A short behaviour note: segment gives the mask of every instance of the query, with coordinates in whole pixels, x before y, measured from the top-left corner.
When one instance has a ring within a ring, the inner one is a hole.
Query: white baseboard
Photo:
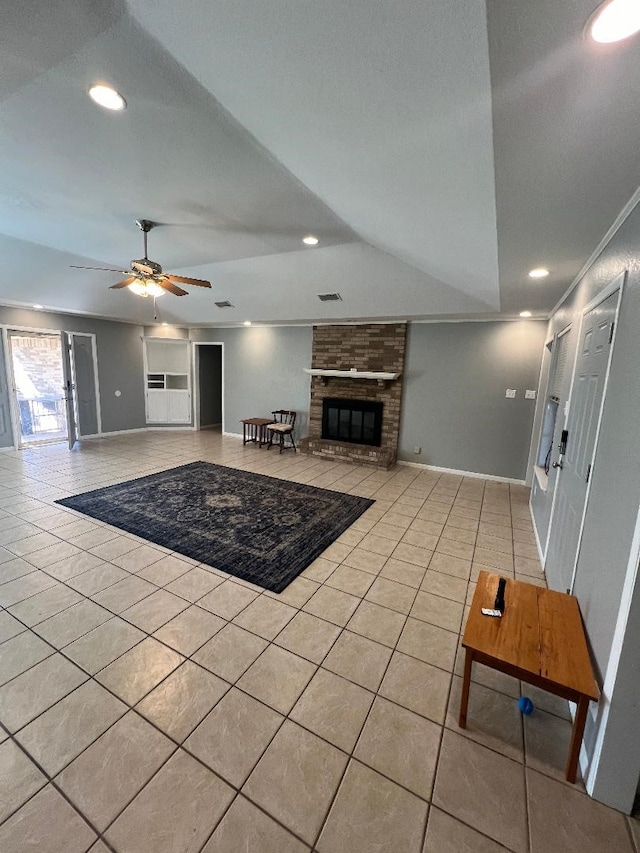
[[[10,446],[6,447],[0,447],[0,452],[12,452],[18,449],[14,446]]]
[[[228,437],[243,439],[243,435],[239,433],[236,433],[224,431],[222,433],[223,436]]]
[[[400,460],[396,463],[399,465],[418,468],[426,470],[472,478],[483,479],[492,481],[518,485],[525,485],[525,480],[510,478],[494,475],[429,465],[424,463],[420,463]]]
[[[538,532],[535,518],[530,499],[529,504],[529,509],[533,528],[535,541],[540,563],[544,570],[545,559],[545,555],[540,540]]]
[[[129,434],[147,432],[148,430],[148,426],[143,428],[137,428],[120,430],[108,431],[104,431],[100,433],[97,437],[103,438],[115,435]]]
[[[192,431],[196,428],[192,425],[188,424],[178,424],[174,425],[152,426],[146,427],[146,431]]]

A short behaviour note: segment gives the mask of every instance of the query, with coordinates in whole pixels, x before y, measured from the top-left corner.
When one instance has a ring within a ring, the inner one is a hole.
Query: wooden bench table
[[[501,618],[486,616],[481,613],[481,608],[493,608],[500,575],[480,571],[462,642],[466,650],[459,722],[461,728],[466,728],[467,712],[472,665],[476,661],[557,695],[577,705],[565,776],[569,782],[575,782],[579,755],[590,700],[597,701],[600,693],[593,672],[577,598],[573,596],[515,580],[507,579],[505,594],[505,609]]]

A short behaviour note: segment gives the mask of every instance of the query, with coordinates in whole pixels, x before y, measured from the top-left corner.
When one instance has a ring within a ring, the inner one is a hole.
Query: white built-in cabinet
[[[150,424],[191,424],[191,389],[190,366],[190,346],[188,341],[153,338],[144,338],[144,356],[146,399],[146,421]]]

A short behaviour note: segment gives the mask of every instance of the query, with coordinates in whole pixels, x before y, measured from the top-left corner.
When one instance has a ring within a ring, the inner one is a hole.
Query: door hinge
[[[611,323],[610,334],[608,343],[611,344],[613,340],[615,325],[615,321]]]
[[[588,467],[585,480],[586,483],[589,483],[591,471],[592,469],[592,464],[589,464]]]

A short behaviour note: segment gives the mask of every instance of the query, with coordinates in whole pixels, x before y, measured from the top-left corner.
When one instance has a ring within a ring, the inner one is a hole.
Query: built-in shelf
[[[377,380],[379,385],[383,386],[385,382],[394,380],[399,378],[401,374],[399,372],[359,371],[355,369],[347,370],[315,369],[310,369],[304,368],[304,372],[312,376],[319,376],[325,384],[327,380],[331,378],[343,378],[359,380]]]

